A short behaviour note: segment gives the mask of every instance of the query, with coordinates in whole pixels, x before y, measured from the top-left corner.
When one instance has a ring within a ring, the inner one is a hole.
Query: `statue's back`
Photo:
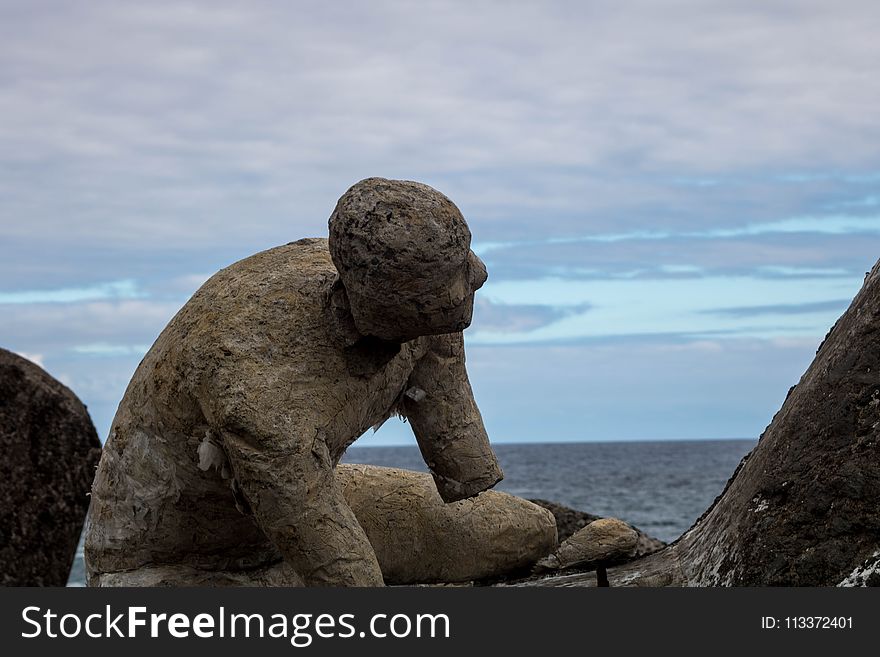
[[[257,354],[261,359],[297,360],[297,367],[310,369],[309,359],[295,356],[308,351],[323,352],[319,344],[327,341],[321,297],[336,276],[324,239],[307,239],[256,254],[218,272],[201,287],[166,326],[137,369],[117,410],[94,483],[86,537],[86,559],[89,573],[131,570],[149,563],[187,562],[208,569],[242,568],[279,559],[279,555],[253,521],[239,509],[229,481],[210,464],[210,449],[216,438],[204,399],[205,389],[215,383],[227,363]]]

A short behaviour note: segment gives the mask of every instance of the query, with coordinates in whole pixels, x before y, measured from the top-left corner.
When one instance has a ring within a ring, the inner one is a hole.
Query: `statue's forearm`
[[[316,429],[322,418],[300,399],[278,399],[277,394],[288,395],[288,387],[231,369],[226,380],[218,378],[204,405],[228,459],[236,503],[252,514],[257,525],[307,585],[382,586],[382,577],[372,547],[336,484],[329,449],[322,430]],[[268,367],[255,367],[251,371],[266,372]]]
[[[294,450],[254,452],[248,440],[234,434],[224,433],[224,440],[236,479],[252,510],[257,524],[307,585],[382,586],[382,577],[372,547],[334,480],[333,471],[325,447],[322,454],[315,453],[316,447]]]
[[[424,459],[432,473],[439,493],[446,503],[470,497],[490,488],[504,478],[488,439],[479,410],[475,402],[465,367],[463,341],[460,333],[433,337],[427,354],[416,366],[410,378],[404,400],[404,411],[411,424]]]

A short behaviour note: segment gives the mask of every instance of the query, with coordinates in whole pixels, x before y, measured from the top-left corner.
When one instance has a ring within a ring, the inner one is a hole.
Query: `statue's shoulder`
[[[327,238],[305,238],[259,252],[236,262],[221,270],[214,276],[222,279],[232,276],[242,276],[260,279],[276,277],[282,275],[308,277],[328,271],[335,272],[329,252]]]
[[[324,320],[322,311],[328,292],[336,278],[336,272],[329,254],[326,239],[304,239],[260,252],[238,261],[219,271],[206,281],[181,310],[168,327],[177,342],[185,340],[210,350],[215,342],[239,341],[244,334],[264,338],[281,330],[318,331],[325,329],[320,325]]]
[[[306,293],[309,288],[321,285],[335,278],[336,271],[331,260],[326,239],[307,238],[256,253],[225,267],[210,277],[196,293],[191,301],[197,303],[206,301],[215,304],[225,299],[240,299],[244,294],[253,300],[280,291],[292,292],[299,291]]]

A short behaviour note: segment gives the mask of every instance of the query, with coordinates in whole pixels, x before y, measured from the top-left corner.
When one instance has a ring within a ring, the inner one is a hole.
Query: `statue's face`
[[[356,326],[361,334],[373,336],[388,340],[405,341],[421,336],[459,332],[468,327],[472,319],[475,291],[481,287],[487,279],[487,272],[484,264],[473,252],[469,252],[461,267],[455,271],[451,279],[439,281],[435,288],[408,291],[402,285],[394,295],[386,295],[384,299],[371,298],[367,299],[349,291],[349,301]]]
[[[436,307],[435,312],[424,312],[426,322],[425,329],[432,328],[432,334],[457,332],[466,328],[471,324],[475,293],[484,283],[487,279],[487,272],[484,264],[471,250],[459,275],[438,290],[437,298],[442,302]]]

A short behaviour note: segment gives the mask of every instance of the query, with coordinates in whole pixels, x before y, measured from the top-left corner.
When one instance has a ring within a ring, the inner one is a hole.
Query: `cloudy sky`
[[[490,274],[467,334],[470,375],[491,436],[495,442],[757,437],[880,255],[880,6],[875,2],[398,2],[61,2],[13,0],[0,4],[0,345],[30,357],[73,388],[87,404],[103,438],[134,368],[171,316],[212,272],[251,253],[306,236],[323,236],[335,201],[354,181],[374,175],[423,181],[445,192],[464,212]],[[411,442],[406,425],[390,422],[368,442]]]

